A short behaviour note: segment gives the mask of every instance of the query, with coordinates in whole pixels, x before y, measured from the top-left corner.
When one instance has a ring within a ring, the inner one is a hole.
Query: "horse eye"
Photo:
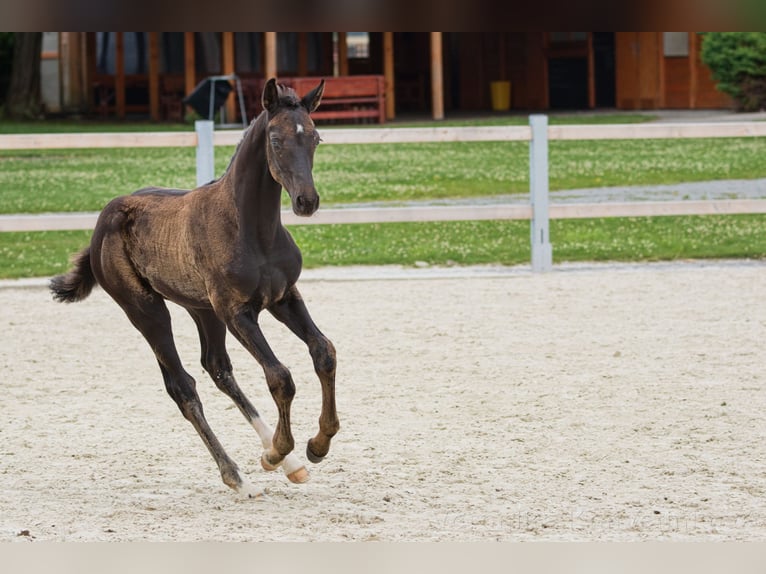
[[[276,139],[272,139],[271,142],[272,147],[276,150],[277,150],[281,149],[282,145],[282,143],[280,140]]]

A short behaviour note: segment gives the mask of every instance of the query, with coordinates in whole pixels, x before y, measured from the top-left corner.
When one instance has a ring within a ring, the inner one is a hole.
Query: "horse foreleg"
[[[226,326],[210,311],[188,309],[197,326],[200,338],[201,348],[201,361],[202,365],[212,378],[218,388],[232,400],[249,423],[253,426],[260,438],[264,449],[268,451],[272,446],[274,432],[266,422],[262,419],[254,406],[244,394],[236,381],[228,354],[225,347]],[[291,452],[284,459],[281,465],[284,473],[291,482],[298,483],[306,482],[310,477],[305,465]]]
[[[280,466],[294,447],[294,441],[291,430],[290,419],[290,410],[295,391],[295,386],[289,371],[276,357],[264,337],[257,320],[257,311],[249,306],[227,317],[227,324],[230,330],[240,342],[254,357],[263,368],[267,384],[278,411],[278,420],[271,439],[271,446],[264,451],[261,461],[265,470],[273,470]],[[270,431],[267,426],[259,425],[265,437]]]
[[[313,321],[296,287],[293,286],[282,301],[269,307],[268,310],[294,333],[307,344],[314,366],[322,387],[322,407],[319,419],[319,430],[315,437],[308,441],[306,452],[310,462],[319,463],[328,453],[332,437],[337,433],[340,427],[336,409],[335,394],[336,354],[333,344],[318,328]]]

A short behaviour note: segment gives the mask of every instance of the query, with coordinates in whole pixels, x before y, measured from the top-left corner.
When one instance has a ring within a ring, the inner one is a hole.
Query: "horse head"
[[[315,187],[312,173],[314,152],[320,141],[319,135],[309,114],[317,108],[320,102],[324,88],[324,80],[300,100],[292,89],[277,85],[276,81],[273,77],[266,83],[262,97],[263,108],[268,112],[268,123],[266,131],[266,144],[268,165],[271,175],[287,192],[290,196],[294,213],[300,216],[310,216],[318,209],[320,200],[319,195]]]

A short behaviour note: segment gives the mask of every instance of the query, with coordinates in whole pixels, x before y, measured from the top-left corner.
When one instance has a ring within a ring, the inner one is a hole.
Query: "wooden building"
[[[730,99],[716,90],[709,72],[699,58],[701,36],[694,32],[577,32],[437,33],[374,32],[366,33],[186,32],[172,33],[142,32],[62,33],[58,34],[59,93],[61,110],[114,118],[147,117],[157,121],[182,118],[184,110],[179,100],[207,76],[235,73],[248,84],[272,76],[339,76],[375,74],[385,76],[387,117],[410,113],[441,117],[452,112],[479,113],[493,109],[492,82],[510,82],[510,110],[523,111],[612,108],[624,110],[732,108]],[[237,111],[232,97],[229,111],[232,118]],[[48,49],[46,63],[54,58]]]

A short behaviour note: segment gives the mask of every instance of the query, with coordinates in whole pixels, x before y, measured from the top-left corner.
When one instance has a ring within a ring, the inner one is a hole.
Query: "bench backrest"
[[[329,99],[338,98],[382,96],[384,92],[384,81],[383,76],[373,75],[359,76],[329,77],[325,78],[324,98]],[[318,85],[322,77],[301,77],[299,78],[291,78],[289,84],[294,88],[300,97]]]

